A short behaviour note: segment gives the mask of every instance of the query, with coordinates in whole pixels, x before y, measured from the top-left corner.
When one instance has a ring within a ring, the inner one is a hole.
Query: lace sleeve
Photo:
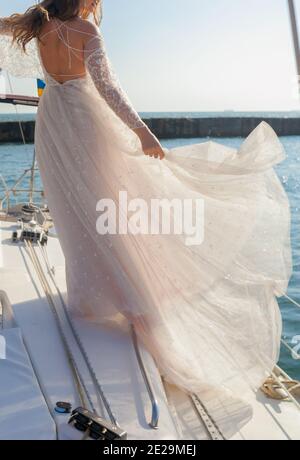
[[[96,87],[100,94],[105,100],[110,107],[129,128],[134,129],[146,126],[138,114],[133,107],[128,97],[122,88],[107,56],[102,35],[99,33],[89,40],[85,47],[85,59],[86,67],[91,76]]]
[[[12,36],[8,34],[2,34],[0,29],[0,68],[7,71],[12,75],[17,77],[32,78],[37,78],[44,79],[43,71],[40,62],[38,52],[38,47],[36,39],[31,40],[26,47],[26,52],[24,52],[20,46],[13,42]]]

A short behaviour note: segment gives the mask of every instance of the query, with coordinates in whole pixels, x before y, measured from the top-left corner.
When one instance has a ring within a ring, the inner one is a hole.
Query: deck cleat
[[[18,241],[18,233],[17,231],[13,231],[12,234],[12,241],[13,243],[17,243]]]
[[[73,412],[68,423],[78,430],[85,433],[86,437],[95,440],[107,440],[111,441],[116,440],[127,440],[127,433],[116,425],[106,420],[92,412],[88,410],[81,407],[77,407]]]

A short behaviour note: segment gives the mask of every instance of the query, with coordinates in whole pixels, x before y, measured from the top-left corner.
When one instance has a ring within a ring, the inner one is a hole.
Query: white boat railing
[[[2,184],[4,191],[2,197],[0,197],[0,212],[4,212],[8,214],[10,208],[11,200],[12,195],[15,197],[19,195],[24,194],[28,195],[28,204],[33,204],[34,195],[39,194],[44,199],[44,190],[40,189],[35,189],[35,174],[38,170],[37,166],[36,168],[35,150],[34,153],[31,167],[23,171],[23,172],[10,188],[2,174],[0,174],[0,180]],[[30,174],[29,183],[29,187],[19,188],[19,186],[27,178]]]
[[[293,359],[296,360],[300,360],[300,355],[296,350],[292,349],[288,343],[282,338],[281,337],[281,342],[284,347],[290,352]],[[283,297],[296,307],[300,309],[300,303],[299,303],[286,294],[282,292],[282,297]]]
[[[139,348],[137,335],[134,328],[134,326],[131,322],[130,328],[131,326],[131,333],[135,351],[140,369],[151,401],[152,409],[152,413],[151,420],[149,426],[154,429],[158,429],[159,415],[159,407],[158,402],[155,396],[153,388],[144,365],[140,350]]]

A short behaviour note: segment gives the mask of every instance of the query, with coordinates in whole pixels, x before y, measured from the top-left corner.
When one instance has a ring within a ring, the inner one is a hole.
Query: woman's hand
[[[162,160],[165,156],[165,154],[161,145],[159,141],[156,137],[149,129],[146,125],[145,127],[141,128],[138,128],[134,130],[140,139],[142,146],[143,151],[145,155],[156,158]]]

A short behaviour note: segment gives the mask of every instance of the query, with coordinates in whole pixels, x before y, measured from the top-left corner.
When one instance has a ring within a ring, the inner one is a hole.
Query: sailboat
[[[287,440],[300,440],[300,384],[277,365],[261,389],[252,392],[246,384],[243,398],[253,410],[251,414],[240,406],[239,399],[213,401],[195,394],[188,394],[163,379],[153,358],[139,341],[133,325],[123,319],[104,326],[70,318],[66,305],[65,261],[43,190],[35,188],[36,166],[34,153],[32,164],[10,188],[3,179],[5,191],[0,201],[0,438],[4,440],[201,440]],[[0,101],[15,105],[37,106],[40,98],[11,94],[6,94]],[[295,41],[295,11],[293,1],[289,2]],[[15,205],[11,197],[28,195],[28,200]],[[295,359],[300,359],[300,355],[282,340]],[[22,188],[22,182],[29,177],[29,188]],[[39,97],[43,90],[43,81],[38,81]]]

